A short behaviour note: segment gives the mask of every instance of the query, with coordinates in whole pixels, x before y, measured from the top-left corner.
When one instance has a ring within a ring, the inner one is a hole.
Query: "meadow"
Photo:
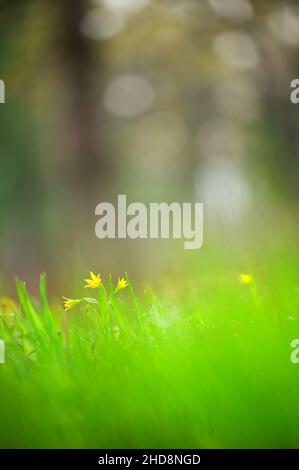
[[[81,280],[81,297],[61,300],[47,298],[45,274],[40,278],[40,298],[32,298],[21,281],[17,282],[17,301],[2,300],[0,336],[6,343],[6,363],[0,365],[0,446],[17,448],[38,447],[82,448],[228,448],[298,447],[299,388],[299,365],[290,363],[291,341],[299,336],[299,273],[297,243],[285,244],[263,251],[262,262],[252,261],[250,273],[242,273],[237,270],[238,262],[230,260],[231,272],[212,276],[214,265],[210,266],[209,277],[191,270],[188,279],[182,271],[182,279],[169,279],[169,289],[163,286],[159,289],[138,288],[138,293],[128,277],[117,279],[90,274],[87,281]]]

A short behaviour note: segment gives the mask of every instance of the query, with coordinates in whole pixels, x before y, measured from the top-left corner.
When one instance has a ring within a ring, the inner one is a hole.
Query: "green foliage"
[[[130,282],[126,290],[115,296],[111,279],[106,290],[101,286],[98,303],[83,302],[66,312],[60,307],[50,307],[47,299],[45,275],[41,277],[39,302],[30,297],[23,283],[17,282],[19,306],[10,322],[0,315],[0,335],[6,342],[6,364],[0,366],[0,412],[1,420],[0,447],[91,447],[95,448],[132,447],[298,447],[297,423],[299,410],[297,391],[299,383],[299,367],[290,363],[290,341],[298,336],[298,269],[293,256],[278,257],[268,262],[269,270],[261,276],[252,272],[255,279],[251,285],[240,285],[238,278],[208,282],[194,276],[192,285],[182,291],[178,280],[173,286],[179,293],[177,302],[167,294],[155,295],[149,291],[137,297]]]

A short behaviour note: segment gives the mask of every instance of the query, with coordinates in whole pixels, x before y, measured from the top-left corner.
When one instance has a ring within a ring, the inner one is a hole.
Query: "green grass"
[[[99,305],[82,303],[66,313],[58,304],[50,308],[46,295],[45,276],[41,276],[40,299],[31,299],[21,282],[17,286],[19,305],[15,319],[0,315],[0,335],[6,342],[6,364],[0,366],[0,447],[15,447],[143,448],[152,447],[220,448],[233,447],[297,447],[299,443],[298,423],[299,413],[299,367],[290,362],[290,341],[299,336],[299,269],[295,251],[286,248],[283,254],[277,252],[276,257],[268,259],[262,271],[252,272],[255,280],[251,286],[240,285],[237,278],[238,270],[232,276],[205,279],[193,273],[187,282],[173,281],[172,287],[177,296],[163,292],[156,295],[149,291],[135,295],[131,286],[116,295],[100,290]]]

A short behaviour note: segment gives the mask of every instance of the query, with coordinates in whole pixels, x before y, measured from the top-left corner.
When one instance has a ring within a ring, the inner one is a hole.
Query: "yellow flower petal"
[[[74,306],[78,304],[83,300],[81,299],[71,299],[64,297],[62,298],[64,299],[63,301],[65,310],[68,311],[74,307]]]
[[[249,274],[240,274],[239,277],[239,282],[244,285],[248,285],[252,284],[253,280],[253,276],[252,276]]]
[[[128,282],[123,278],[119,278],[118,281],[116,289],[116,292],[120,290],[121,290],[125,289],[128,285]]]
[[[97,282],[100,275],[96,276],[93,272],[90,272],[90,276],[93,281]]]
[[[101,282],[100,274],[96,275],[92,272],[90,272],[90,279],[85,279],[86,284],[87,283],[84,287],[91,288],[96,288],[100,286],[102,281]]]

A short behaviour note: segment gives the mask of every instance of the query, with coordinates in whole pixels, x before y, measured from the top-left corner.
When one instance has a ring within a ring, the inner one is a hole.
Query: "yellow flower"
[[[6,297],[1,297],[0,300],[0,320],[1,318],[5,321],[11,326],[14,322],[16,318],[16,314],[18,310],[16,305],[14,301],[10,298]]]
[[[17,311],[17,307],[15,303],[11,298],[5,297],[1,297],[0,300],[0,314],[13,314]]]
[[[253,280],[253,276],[252,276],[249,274],[240,274],[239,277],[239,282],[244,285],[248,285],[252,284]]]
[[[128,285],[128,282],[123,278],[119,278],[118,281],[116,289],[116,292],[120,290],[121,290],[125,289]]]
[[[102,281],[101,282],[100,274],[96,275],[92,272],[90,272],[90,279],[85,279],[85,280],[87,284],[83,287],[88,288],[92,288],[94,289],[100,286]]]
[[[66,311],[70,310],[71,309],[76,305],[80,303],[83,300],[81,299],[69,299],[65,297],[63,297],[64,307]]]

